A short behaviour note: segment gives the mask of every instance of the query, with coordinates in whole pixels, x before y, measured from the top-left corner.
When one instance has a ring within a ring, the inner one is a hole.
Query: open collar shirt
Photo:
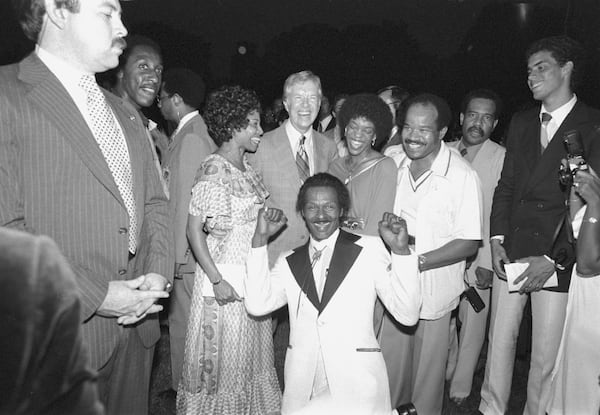
[[[399,168],[394,213],[406,220],[409,234],[415,237],[415,252],[421,254],[434,250],[456,239],[482,240],[482,200],[479,180],[475,172],[458,152],[450,150],[446,144],[442,141],[440,149],[430,169],[415,180],[409,170],[411,161],[403,152],[393,155]],[[464,290],[463,278],[465,270],[465,260],[457,263],[421,272],[421,289],[423,297],[423,303],[420,314],[421,319],[432,320],[439,319],[454,309],[458,304],[460,295]]]

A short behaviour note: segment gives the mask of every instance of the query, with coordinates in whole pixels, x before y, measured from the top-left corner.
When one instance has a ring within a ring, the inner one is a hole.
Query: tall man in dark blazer
[[[597,128],[600,123],[600,113],[580,102],[574,92],[579,77],[581,46],[565,35],[538,40],[527,51],[528,85],[535,99],[541,102],[541,106],[515,114],[508,130],[506,155],[500,180],[493,199],[490,231],[493,268],[501,279],[494,278],[488,356],[479,410],[485,414],[505,413],[510,393],[516,343],[524,306],[530,293],[532,308],[532,349],[527,391],[526,414],[544,414],[549,392],[551,374],[559,344],[564,320],[569,282],[574,254],[565,226],[559,227],[566,213],[565,197],[556,178],[561,159],[567,158],[562,136],[569,130],[578,130],[581,134],[587,158],[594,169],[600,168],[598,161],[599,146]],[[524,281],[519,293],[509,293],[502,265],[513,261],[530,263],[528,267],[515,282]],[[542,290],[542,286],[556,272],[558,276],[558,287]]]
[[[172,380],[172,390],[177,390],[183,366],[185,339],[195,277],[196,260],[191,250],[186,233],[192,189],[197,172],[206,157],[218,148],[208,133],[206,125],[198,110],[204,100],[205,88],[203,79],[197,74],[187,68],[172,68],[165,72],[158,101],[158,105],[165,119],[177,124],[163,158],[163,173],[169,189],[169,210],[173,223],[173,233],[175,249],[175,271],[174,286],[169,305],[169,328]]]
[[[276,129],[265,134],[256,153],[248,156],[253,166],[261,175],[270,195],[267,203],[284,211],[288,218],[287,226],[268,244],[269,263],[272,267],[280,253],[304,244],[308,239],[308,232],[301,217],[295,210],[296,197],[301,185],[308,176],[327,171],[329,164],[337,155],[337,149],[334,141],[313,130],[313,124],[319,112],[322,95],[320,78],[309,70],[292,74],[286,79],[283,90],[283,99],[285,108],[289,114],[289,119]],[[298,160],[301,143],[307,159],[307,171],[303,172],[298,165]]]
[[[36,51],[17,64],[0,68],[0,219],[0,225],[47,235],[53,238],[68,260],[75,274],[83,307],[83,338],[90,352],[91,366],[99,372],[99,395],[109,414],[147,414],[149,381],[154,346],[160,335],[156,312],[161,310],[158,299],[167,297],[172,274],[171,241],[168,224],[167,203],[153,164],[143,125],[136,110],[121,99],[100,89],[95,82],[94,74],[115,67],[125,45],[123,38],[127,32],[121,21],[121,9],[118,0],[92,0],[67,2],[55,0],[23,0],[15,2],[23,29],[29,37],[37,42]]]

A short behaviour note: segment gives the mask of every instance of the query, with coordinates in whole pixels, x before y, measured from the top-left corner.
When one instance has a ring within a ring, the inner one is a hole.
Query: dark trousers
[[[147,348],[143,345],[136,328],[126,328],[121,336],[113,354],[105,366],[99,370],[98,383],[99,395],[106,409],[106,415],[148,415],[150,377],[154,350],[154,346]]]

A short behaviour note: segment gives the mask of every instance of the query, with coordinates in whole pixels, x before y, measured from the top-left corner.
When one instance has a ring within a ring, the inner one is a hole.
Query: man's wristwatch
[[[423,254],[419,255],[418,256],[418,266],[420,271],[422,271],[425,266],[426,262],[426,258],[425,255],[421,255]]]

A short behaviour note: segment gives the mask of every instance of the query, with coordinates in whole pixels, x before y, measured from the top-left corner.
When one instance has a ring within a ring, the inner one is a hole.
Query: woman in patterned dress
[[[177,393],[177,414],[266,415],[279,414],[281,394],[274,369],[271,318],[255,318],[248,315],[243,304],[245,265],[257,219],[257,215],[268,194],[259,176],[246,161],[245,153],[256,151],[263,131],[260,125],[260,104],[255,93],[237,86],[221,88],[210,95],[207,101],[204,117],[210,135],[220,148],[204,161],[197,174],[190,204],[187,234],[197,263],[196,274],[186,341],[183,374]]]

